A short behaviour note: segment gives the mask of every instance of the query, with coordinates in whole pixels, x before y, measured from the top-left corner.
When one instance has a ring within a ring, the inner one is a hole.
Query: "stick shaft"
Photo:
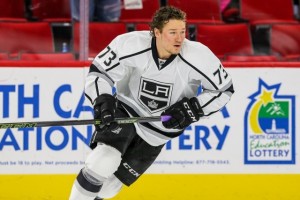
[[[6,123],[0,123],[0,129],[15,128],[28,128],[37,127],[58,126],[62,126],[83,125],[99,125],[101,124],[101,120],[89,119],[85,119],[87,120],[77,120],[57,121],[50,121],[30,122],[26,122]],[[155,116],[151,117],[140,117],[120,118],[115,118],[115,121],[120,124],[132,123],[141,122],[147,122],[162,121],[166,121],[165,116]]]

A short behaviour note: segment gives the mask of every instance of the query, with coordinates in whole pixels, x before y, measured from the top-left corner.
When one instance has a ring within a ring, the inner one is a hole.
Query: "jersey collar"
[[[157,38],[153,37],[151,42],[152,54],[154,60],[158,69],[159,70],[160,70],[164,68],[175,59],[176,55],[171,55],[161,67],[162,68],[160,68],[158,60],[159,56],[158,58],[158,53],[156,45],[156,39]]]

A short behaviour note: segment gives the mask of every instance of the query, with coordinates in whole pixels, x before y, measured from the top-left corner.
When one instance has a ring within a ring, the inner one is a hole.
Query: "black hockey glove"
[[[116,100],[112,95],[108,94],[102,94],[95,99],[94,106],[94,118],[97,119],[101,119],[103,125],[105,125],[109,124],[114,121],[115,116],[116,104]]]
[[[170,115],[171,119],[162,123],[164,127],[169,128],[184,129],[190,125],[190,124],[199,120],[204,114],[202,109],[196,97],[189,99],[185,97],[180,101],[174,104],[165,110],[162,114],[163,115]]]
[[[116,98],[109,94],[102,94],[95,99],[94,104],[94,119],[98,119],[102,120],[100,125],[95,125],[96,130],[94,132],[89,145],[93,150],[97,145],[102,134],[109,134],[113,131],[118,129],[119,127],[118,123],[114,121],[117,104]]]

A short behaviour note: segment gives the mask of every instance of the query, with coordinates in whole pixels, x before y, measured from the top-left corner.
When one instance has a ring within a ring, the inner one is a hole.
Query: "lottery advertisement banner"
[[[285,173],[300,174],[299,157],[296,153],[299,149],[299,137],[295,137],[299,131],[299,115],[298,111],[300,90],[298,84],[298,76],[300,72],[300,68],[274,68],[270,67],[252,68],[235,68],[227,68],[233,79],[235,91],[231,101],[219,112],[208,118],[203,118],[186,129],[182,135],[166,144],[162,152],[146,173],[153,174],[173,173],[182,174],[203,173],[207,174],[230,173]],[[91,119],[93,115],[93,110],[89,102],[84,96],[84,89],[85,77],[88,71],[88,67],[33,67],[0,67],[0,115],[1,123],[31,121],[47,121]],[[84,161],[90,151],[89,142],[94,129],[94,125],[84,125],[80,126],[60,126],[28,128],[0,129],[0,174],[76,174],[84,165]]]

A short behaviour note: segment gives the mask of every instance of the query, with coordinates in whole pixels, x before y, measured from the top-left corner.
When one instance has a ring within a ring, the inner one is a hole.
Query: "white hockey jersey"
[[[218,111],[226,105],[234,91],[233,89],[231,77],[225,70],[217,57],[203,44],[185,39],[183,43],[181,51],[178,55],[173,55],[164,62],[158,58],[155,39],[151,37],[149,31],[137,31],[120,35],[113,40],[107,47],[98,54],[91,65],[89,73],[86,81],[85,94],[93,104],[96,97],[104,93],[111,94],[112,87],[116,87],[116,94],[118,99],[131,116],[160,116],[163,111],[173,104],[185,97],[191,98],[197,96],[205,115],[208,116]],[[173,129],[165,129],[161,122],[154,122],[150,123],[135,124],[138,133],[145,141],[154,146],[160,145],[181,134],[183,130]],[[200,87],[203,91],[198,95]]]

